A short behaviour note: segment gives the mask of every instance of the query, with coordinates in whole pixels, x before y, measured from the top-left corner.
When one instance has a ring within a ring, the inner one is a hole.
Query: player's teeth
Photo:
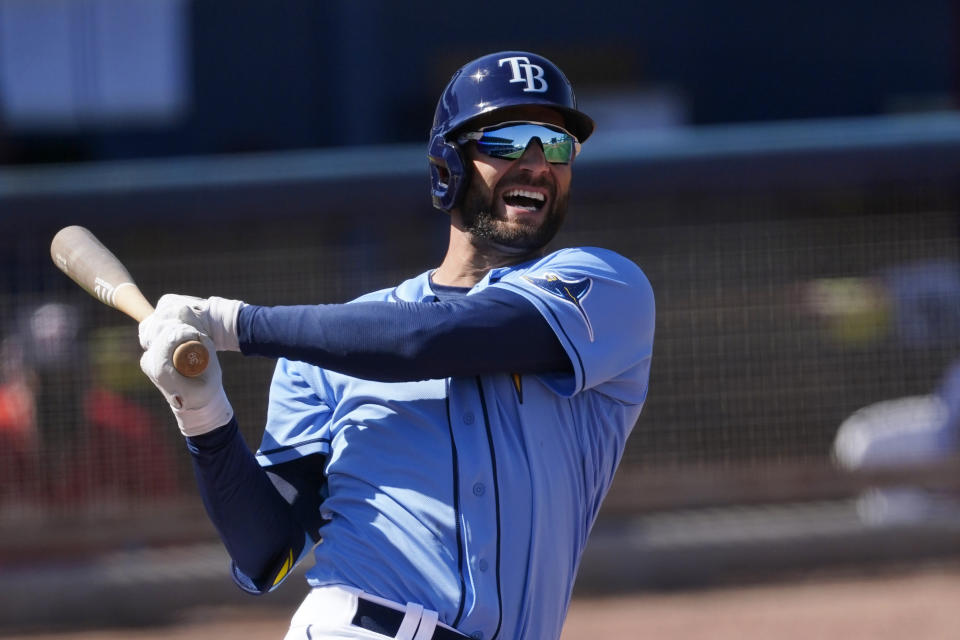
[[[507,192],[504,196],[509,197],[520,196],[536,200],[541,202],[545,200],[545,196],[540,193],[526,190],[518,189],[514,189]]]

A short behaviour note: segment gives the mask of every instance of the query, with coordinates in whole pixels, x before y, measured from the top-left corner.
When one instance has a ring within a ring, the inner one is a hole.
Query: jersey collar
[[[432,271],[427,271],[419,275],[403,282],[394,289],[393,296],[399,300],[409,302],[424,302],[431,301],[436,297],[430,286],[429,276]]]
[[[432,301],[437,297],[431,286],[430,278],[433,268],[415,277],[405,281],[396,287],[393,292],[393,297],[399,300],[409,302],[427,302]],[[482,289],[498,281],[511,272],[526,271],[544,259],[544,257],[540,257],[521,264],[491,269],[471,290],[471,293]]]

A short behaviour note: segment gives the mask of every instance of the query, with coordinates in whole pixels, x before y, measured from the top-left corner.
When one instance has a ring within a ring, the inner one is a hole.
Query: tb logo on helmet
[[[548,85],[543,76],[545,70],[541,66],[530,63],[528,58],[524,56],[518,56],[505,58],[498,60],[498,66],[502,67],[505,62],[509,63],[512,73],[511,83],[526,82],[526,87],[522,90],[525,92],[536,92],[541,93],[547,91]]]

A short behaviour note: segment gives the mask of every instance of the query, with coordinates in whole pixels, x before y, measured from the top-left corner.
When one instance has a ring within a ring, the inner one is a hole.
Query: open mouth
[[[503,198],[504,202],[509,206],[529,211],[537,211],[542,208],[546,201],[546,196],[542,193],[535,191],[517,188],[508,190],[504,193]]]

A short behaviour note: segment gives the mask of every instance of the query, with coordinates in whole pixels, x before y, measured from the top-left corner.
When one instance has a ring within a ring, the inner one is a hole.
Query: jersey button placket
[[[460,490],[463,496],[460,502],[465,526],[463,533],[465,559],[469,568],[464,568],[466,600],[477,603],[459,623],[466,631],[483,633],[487,638],[499,619],[499,588],[494,570],[499,540],[499,507],[494,498],[494,463],[490,431],[484,420],[483,404],[476,380],[454,380],[450,387],[450,415],[454,422],[452,432],[458,451],[471,453],[459,456]],[[485,559],[488,565],[487,571],[480,570],[480,559]]]

